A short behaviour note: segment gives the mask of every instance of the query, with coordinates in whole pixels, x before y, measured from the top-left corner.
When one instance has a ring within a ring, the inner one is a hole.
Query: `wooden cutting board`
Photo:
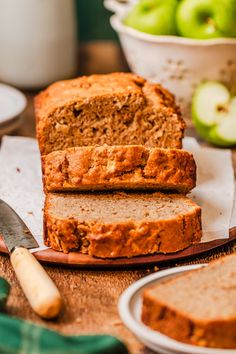
[[[167,262],[182,260],[188,258],[195,257],[203,253],[224,245],[236,239],[236,227],[230,229],[230,237],[226,239],[222,239],[211,241],[211,242],[195,244],[181,251],[170,254],[158,254],[128,258],[104,259],[94,257],[77,252],[70,252],[66,254],[49,249],[33,253],[40,262],[55,265],[59,265],[68,266],[76,268],[105,269],[118,269],[136,267],[159,264],[163,264]],[[2,238],[0,238],[0,252],[8,253]]]

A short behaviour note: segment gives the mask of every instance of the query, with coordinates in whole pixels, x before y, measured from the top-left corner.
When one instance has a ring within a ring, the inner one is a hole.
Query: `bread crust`
[[[95,257],[106,258],[131,257],[140,255],[151,254],[158,252],[165,253],[169,253],[176,252],[200,241],[202,235],[201,228],[201,208],[186,197],[186,201],[191,207],[191,211],[177,217],[171,219],[152,221],[142,220],[138,221],[108,222],[86,222],[81,219],[72,217],[68,218],[61,218],[51,214],[50,210],[51,204],[51,193],[46,195],[44,218],[44,238],[45,244],[55,250],[67,253],[73,250],[81,251]]]
[[[128,145],[126,146],[110,146],[69,148],[62,151],[56,151],[42,157],[43,175],[44,187],[46,192],[90,190],[135,189],[169,190],[173,190],[186,193],[196,186],[196,165],[192,154],[184,150],[172,149],[149,148],[139,145],[134,146]]]
[[[185,125],[173,95],[159,85],[149,83],[145,80],[131,73],[111,73],[113,74],[84,76],[71,80],[57,82],[50,86],[35,97],[36,131],[40,149],[42,155],[69,147],[78,146],[101,145],[105,143],[112,145],[142,144],[153,147],[176,148],[181,148]]]
[[[236,348],[236,339],[235,335],[236,327],[236,315],[232,318],[225,318],[212,320],[207,318],[203,319],[196,318],[192,315],[185,313],[178,309],[178,307],[174,308],[167,303],[165,303],[156,296],[148,289],[143,292],[142,319],[143,323],[155,330],[159,331],[172,338],[179,341],[194,345],[216,348],[225,348],[229,349]],[[192,271],[187,274],[179,275],[178,279],[184,278],[186,282]],[[170,284],[175,282],[175,278],[163,282],[163,287],[166,283]],[[212,264],[215,263],[232,256],[227,256],[212,262]],[[201,269],[193,271],[201,276]]]
[[[236,348],[235,330],[236,326],[236,318],[227,320],[209,321],[201,321],[189,317],[182,313],[168,307],[155,299],[146,292],[144,292],[143,298],[142,321],[148,326],[155,330],[157,330],[176,340],[194,345],[217,348]]]

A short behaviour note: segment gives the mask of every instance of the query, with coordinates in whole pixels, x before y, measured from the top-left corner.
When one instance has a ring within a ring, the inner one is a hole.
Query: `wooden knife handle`
[[[62,307],[62,299],[59,292],[57,288],[42,266],[30,252],[25,248],[21,247],[17,247],[11,254],[10,259],[15,272],[21,286],[30,304],[33,309],[39,316],[43,318],[50,319],[56,317],[59,313]]]

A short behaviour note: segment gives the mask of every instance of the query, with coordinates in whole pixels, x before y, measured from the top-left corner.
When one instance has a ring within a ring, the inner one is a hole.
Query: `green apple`
[[[186,37],[198,39],[207,39],[221,37],[236,37],[236,0],[183,0],[179,5],[177,10],[176,17],[177,27],[180,34]]]
[[[178,2],[177,0],[141,0],[136,4],[135,4],[124,20],[124,24],[140,31],[155,35],[177,35],[175,15]]]
[[[214,81],[209,81],[199,85],[193,96],[192,103],[192,114],[193,122],[200,136],[202,136],[207,141],[219,146],[232,146],[236,145],[236,96],[232,97],[228,89],[221,83]]]
[[[217,21],[219,30],[220,30],[225,37],[236,37],[236,0],[218,0],[218,8]]]

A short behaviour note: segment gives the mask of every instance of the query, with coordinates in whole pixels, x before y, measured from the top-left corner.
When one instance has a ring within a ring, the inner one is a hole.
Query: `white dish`
[[[120,298],[118,307],[120,316],[122,320],[129,330],[144,344],[151,349],[159,353],[168,354],[236,354],[236,350],[232,349],[221,349],[209,348],[191,345],[179,342],[164,335],[157,331],[152,330],[142,323],[141,318],[142,294],[145,288],[149,287],[152,284],[157,283],[185,272],[207,266],[206,264],[201,264],[199,265],[194,265],[178,267],[171,269],[165,270],[152,274],[137,281],[124,291]]]
[[[26,106],[27,101],[24,95],[18,90],[10,86],[4,84],[0,84],[0,135],[8,133],[16,129],[20,125],[21,121],[20,117]]]

